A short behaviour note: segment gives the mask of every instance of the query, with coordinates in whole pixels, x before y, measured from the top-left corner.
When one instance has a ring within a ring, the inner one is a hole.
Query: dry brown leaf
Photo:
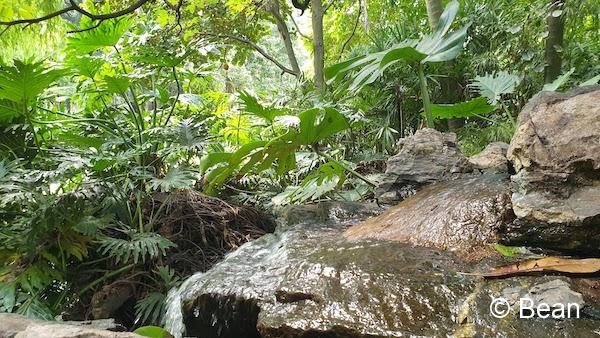
[[[558,272],[578,274],[583,274],[594,273],[600,271],[600,258],[578,259],[570,259],[555,257],[546,257],[541,259],[518,262],[507,266],[495,267],[491,272],[480,274],[485,277],[498,277],[539,272]]]

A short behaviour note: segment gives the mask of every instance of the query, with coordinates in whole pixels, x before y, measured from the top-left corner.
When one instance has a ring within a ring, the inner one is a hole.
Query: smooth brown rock
[[[508,172],[508,165],[507,152],[509,145],[503,142],[495,142],[487,145],[483,151],[476,155],[469,157],[469,161],[473,166],[475,168],[485,170],[492,170],[500,172]]]
[[[435,183],[427,187],[388,210],[381,215],[367,220],[350,227],[344,234],[348,238],[354,240],[370,238],[395,241],[448,250],[455,250],[464,253],[479,251],[488,244],[497,242],[501,228],[515,219],[511,208],[508,175],[482,175],[474,177]]]

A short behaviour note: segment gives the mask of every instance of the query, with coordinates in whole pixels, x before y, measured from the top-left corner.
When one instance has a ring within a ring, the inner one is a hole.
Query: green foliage
[[[298,114],[299,124],[297,128],[287,129],[283,134],[268,141],[257,141],[246,144],[233,153],[213,153],[206,156],[201,163],[201,171],[205,172],[209,169],[217,166],[208,173],[207,178],[209,179],[211,188],[221,186],[237,169],[242,175],[254,169],[257,173],[263,171],[275,165],[278,174],[282,175],[296,168],[296,153],[302,146],[317,147],[319,143],[335,134],[348,128],[349,124],[344,116],[334,109],[329,107],[322,109],[313,108]]]
[[[562,74],[558,77],[552,82],[544,85],[543,90],[546,91],[556,91],[567,83],[574,72],[576,70],[573,68],[569,70],[569,71]]]
[[[493,248],[503,256],[507,257],[511,257],[516,255],[516,254],[520,253],[520,249],[518,247],[514,247],[506,246],[499,244],[495,244]]]
[[[431,106],[433,119],[440,119],[463,118],[488,114],[495,110],[494,106],[487,104],[487,100],[483,96],[466,102],[454,104],[432,104]]]
[[[153,177],[151,185],[153,189],[158,190],[166,192],[172,191],[178,189],[185,189],[191,186],[195,183],[196,179],[194,175],[189,171],[175,167],[171,167],[168,171],[163,177],[159,178]]]
[[[121,262],[126,263],[132,260],[134,263],[143,262],[149,259],[153,259],[166,254],[166,250],[175,246],[175,244],[156,233],[142,233],[131,230],[128,234],[129,239],[124,239],[109,237],[104,237],[100,239],[100,249],[103,253],[115,258],[117,263]]]
[[[325,74],[330,83],[343,77],[347,74],[356,71],[352,78],[351,90],[356,90],[374,82],[389,67],[400,61],[423,64],[427,63],[447,61],[455,59],[462,49],[466,36],[468,25],[463,26],[458,30],[448,33],[458,11],[458,1],[452,1],[441,15],[438,27],[434,32],[423,37],[420,41],[406,40],[389,49],[349,60],[326,69]]]
[[[488,99],[489,103],[492,105],[496,105],[501,99],[503,94],[510,94],[514,93],[516,85],[518,85],[520,81],[520,77],[509,73],[505,71],[495,74],[475,77],[470,86],[478,91],[480,95]]]
[[[66,71],[59,69],[49,69],[45,67],[42,62],[32,63],[15,60],[13,66],[4,66],[0,68],[0,99],[5,99],[20,104],[28,105],[51,84],[61,77],[65,75]]]
[[[170,267],[161,266],[154,272],[160,279],[157,284],[159,284],[161,288],[161,292],[151,292],[137,302],[135,306],[136,316],[136,323],[159,323],[164,324],[164,317],[166,306],[166,294],[170,289],[179,285],[180,279],[175,275],[175,271],[169,268]]]
[[[134,330],[134,334],[135,333],[142,336],[152,338],[166,338],[171,337],[170,333],[164,329],[160,327],[154,326],[144,326]]]
[[[424,64],[454,60],[462,50],[469,25],[464,26],[450,33],[448,32],[456,16],[459,6],[458,1],[452,1],[446,7],[439,20],[438,26],[434,32],[421,38],[418,42],[414,40],[406,40],[386,50],[370,54],[347,61],[340,65],[335,65],[325,71],[329,83],[341,78],[348,74],[352,74],[352,80],[349,90],[354,91],[374,82],[391,66],[401,61],[411,64],[416,68],[419,79],[421,93],[425,115],[429,127],[434,127],[434,120],[429,95],[429,91],[423,69]]]
[[[104,47],[112,47],[116,45],[125,32],[129,30],[133,23],[132,19],[129,17],[123,17],[111,20],[104,21],[99,24],[99,26],[93,29],[89,29],[97,24],[84,17],[82,20],[81,25],[76,29],[85,30],[83,32],[71,35],[67,42],[67,48],[70,49],[70,52],[78,55],[86,54],[97,50]]]

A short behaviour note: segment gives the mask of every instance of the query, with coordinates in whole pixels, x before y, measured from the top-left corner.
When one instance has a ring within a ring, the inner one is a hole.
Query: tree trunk
[[[280,34],[283,40],[286,50],[287,55],[290,63],[291,68],[296,74],[298,77],[301,73],[300,68],[296,57],[293,45],[287,24],[281,14],[279,0],[273,0],[269,7],[269,11],[274,17]]]
[[[426,5],[429,23],[432,30],[433,31],[435,30],[438,24],[440,16],[441,16],[442,12],[442,5],[441,0],[424,0],[426,1]]]
[[[369,32],[370,26],[369,17],[369,13],[367,0],[359,0],[361,1],[362,9],[363,7],[362,22],[364,31],[367,35]]]
[[[313,57],[314,79],[315,85],[318,89],[323,90],[325,89],[324,71],[324,48],[323,25],[324,8],[321,0],[312,0],[311,4],[313,37]]]
[[[448,103],[452,103],[460,101],[460,98],[456,98],[456,93],[460,93],[460,87],[458,81],[451,77],[447,77],[441,80],[442,94],[439,99],[443,102]],[[426,0],[426,5],[429,23],[432,31],[436,29],[441,15],[443,11],[442,3],[441,0]],[[446,123],[449,130],[454,131],[463,126],[464,124],[464,119],[450,119],[446,121]],[[454,62],[452,61],[445,62],[451,70],[454,66]]]
[[[545,60],[546,64],[545,71],[545,82],[549,83],[555,80],[561,73],[563,41],[564,34],[565,16],[564,8],[565,4],[565,0],[550,0],[549,12],[547,17],[548,33],[545,48]],[[560,14],[555,17],[553,14],[556,11],[562,11]]]

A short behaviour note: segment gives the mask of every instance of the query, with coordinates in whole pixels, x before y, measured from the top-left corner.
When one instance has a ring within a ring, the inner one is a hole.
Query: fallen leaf
[[[594,273],[600,271],[600,258],[576,259],[570,259],[555,257],[546,257],[539,259],[519,262],[505,266],[497,267],[490,272],[479,274],[484,277],[498,277],[509,276],[519,274],[525,274],[537,272],[558,272],[578,274],[585,274]]]

